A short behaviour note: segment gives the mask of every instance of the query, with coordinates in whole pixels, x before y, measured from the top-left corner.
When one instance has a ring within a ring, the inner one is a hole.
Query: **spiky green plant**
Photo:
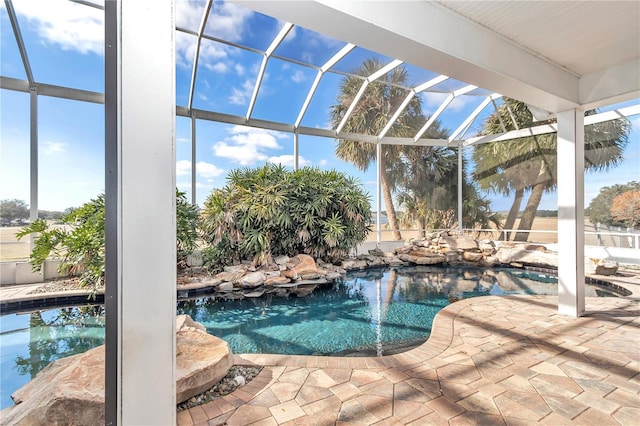
[[[305,253],[315,257],[331,260],[347,255],[357,244],[365,240],[370,228],[371,215],[369,198],[361,189],[357,180],[335,170],[324,171],[314,168],[305,168],[293,172],[280,165],[268,164],[262,167],[235,169],[228,174],[226,186],[211,193],[205,202],[200,224],[204,239],[211,247],[205,250],[205,258],[212,268],[241,259],[251,259],[256,265],[268,262],[275,256]]]

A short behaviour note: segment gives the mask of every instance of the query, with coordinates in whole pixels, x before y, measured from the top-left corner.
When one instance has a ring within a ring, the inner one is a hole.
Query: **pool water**
[[[227,340],[235,353],[262,353],[370,356],[383,355],[424,342],[430,334],[433,317],[453,300],[489,294],[557,294],[556,276],[511,269],[470,269],[418,266],[396,269],[374,270],[350,274],[340,283],[317,289],[305,298],[284,298],[268,297],[224,301],[206,297],[178,302],[177,313],[188,315],[205,326],[208,332]],[[104,343],[104,310],[102,306],[82,306],[0,316],[0,408],[12,405],[10,394],[26,383],[51,361],[82,352]],[[616,296],[603,288],[586,285],[586,296]]]

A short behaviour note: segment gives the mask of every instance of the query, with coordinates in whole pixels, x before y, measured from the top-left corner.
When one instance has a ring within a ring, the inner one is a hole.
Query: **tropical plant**
[[[416,225],[420,231],[419,237],[424,237],[426,229],[444,229],[453,227],[457,221],[457,154],[453,149],[438,147],[406,147],[401,164],[396,170],[399,175],[399,193],[397,197],[398,203],[404,209],[400,215],[400,223],[404,226]],[[487,228],[492,224],[499,228],[499,220],[497,215],[491,211],[489,201],[480,195],[474,183],[467,178],[467,174],[463,173],[463,200],[462,204],[463,228]]]
[[[622,222],[629,227],[635,227],[640,221],[640,191],[627,191],[617,196],[613,201],[611,208],[611,216],[616,220]]]
[[[409,92],[399,86],[407,84],[408,74],[406,68],[400,66],[368,85],[368,86],[341,131],[370,135],[379,135]],[[394,238],[398,240],[402,239],[397,221],[397,217],[392,196],[394,184],[392,171],[399,161],[404,148],[398,145],[385,145],[382,150],[381,163],[381,187],[390,228],[394,231]],[[359,170],[366,171],[376,160],[376,144],[339,138],[336,149],[336,156],[355,165]],[[422,110],[420,97],[414,96],[388,132],[387,136],[404,137],[413,137],[425,121]],[[330,108],[331,125],[335,130],[339,126],[361,87],[364,79],[354,76],[348,76],[343,79],[336,99],[337,103]],[[358,68],[353,71],[355,75],[367,77],[379,70],[384,65],[378,59],[368,59]],[[439,130],[439,124],[432,128]]]
[[[623,224],[612,217],[611,212],[611,208],[614,200],[617,196],[629,191],[640,191],[640,182],[635,181],[631,181],[624,184],[618,184],[601,188],[597,196],[591,200],[590,204],[586,210],[586,214],[589,218],[590,222],[595,225],[599,223],[611,226],[622,226]]]
[[[72,211],[62,218],[62,225],[52,227],[47,221],[39,219],[24,227],[16,235],[19,240],[29,234],[36,233],[33,249],[30,255],[30,262],[34,271],[40,271],[45,260],[50,257],[61,258],[59,269],[61,273],[74,275],[79,274],[81,286],[90,286],[94,289],[102,285],[105,267],[105,253],[104,230],[105,216],[104,195],[100,194],[97,198]]]
[[[177,258],[178,262],[185,260],[187,255],[191,254],[197,248],[198,238],[197,221],[198,223],[198,207],[189,203],[185,193],[176,189],[176,228]]]
[[[94,290],[103,285],[105,266],[105,196],[101,193],[98,197],[76,209],[72,209],[61,218],[61,225],[51,226],[48,221],[39,219],[22,228],[16,235],[19,240],[27,235],[35,233],[34,246],[30,256],[30,262],[34,271],[40,271],[45,260],[49,258],[60,258],[59,272],[72,275],[79,275],[81,286],[89,286]],[[176,243],[178,255],[180,261],[196,247],[197,235],[196,227],[197,211],[195,207],[188,204],[185,194],[176,189],[177,221],[177,238]]]
[[[526,241],[530,230],[544,192],[555,189],[557,182],[557,135],[552,133],[476,145],[473,151],[473,160],[476,166],[474,177],[481,189],[491,192],[506,195],[514,194],[514,199],[503,228],[509,229],[513,227],[526,191],[530,191],[526,206],[522,214],[515,240]],[[616,166],[622,159],[622,155],[628,143],[630,124],[628,120],[623,118],[585,126],[585,168],[590,171],[600,171]],[[484,124],[482,134],[492,134],[553,122],[553,119],[543,123],[536,122],[526,104],[506,97],[497,112],[488,117]],[[586,111],[585,115],[595,114],[595,110]]]
[[[235,260],[250,259],[256,265],[267,263],[275,256],[305,253],[317,258],[332,260],[345,256],[359,243],[365,240],[370,227],[371,215],[369,198],[361,189],[357,180],[335,170],[327,171],[307,167],[292,172],[280,165],[269,164],[258,168],[243,168],[230,171],[224,188],[214,190],[205,201],[200,224],[204,241],[212,246],[204,251],[205,259],[211,268],[217,268]]]

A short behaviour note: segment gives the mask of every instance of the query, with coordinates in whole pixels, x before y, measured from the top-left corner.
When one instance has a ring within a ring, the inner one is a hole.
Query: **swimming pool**
[[[383,355],[424,342],[430,334],[433,316],[453,300],[489,294],[557,294],[556,278],[552,275],[512,269],[452,268],[419,266],[396,269],[373,270],[349,274],[342,282],[318,289],[306,297],[285,299],[268,297],[229,301],[223,301],[206,297],[178,302],[177,311],[203,323],[209,332],[228,341],[235,353],[269,353],[368,356]],[[27,382],[51,361],[88,350],[104,342],[104,310],[102,306],[82,306],[0,316],[0,408],[12,405],[10,394]],[[586,296],[616,296],[604,288],[587,285]]]

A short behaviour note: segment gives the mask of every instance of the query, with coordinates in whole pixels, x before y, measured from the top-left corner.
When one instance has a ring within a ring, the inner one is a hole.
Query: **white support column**
[[[190,118],[191,122],[191,202],[194,207],[197,203],[196,194],[196,176],[197,152],[196,147],[197,149],[196,118],[192,111],[192,113]]]
[[[38,219],[38,188],[39,187],[38,174],[38,95],[35,87],[31,87],[30,90],[30,221],[32,222]],[[31,249],[34,247],[34,235],[30,235]]]
[[[458,233],[461,234],[462,233],[463,225],[462,223],[463,219],[463,164],[462,150],[463,146],[462,141],[459,141],[457,151],[458,156],[457,185],[457,203],[458,225]]]
[[[584,243],[584,111],[576,109],[558,113],[557,153],[559,161],[559,166],[557,171],[558,191],[558,309],[559,313],[576,317],[583,315],[585,311]]]
[[[175,348],[176,285],[175,152],[175,116],[174,1],[137,0],[137,1],[105,1],[105,120],[107,269],[106,274],[106,355],[105,424],[110,425],[176,425]]]
[[[376,223],[376,239],[378,246],[381,241],[381,219],[382,197],[381,185],[382,167],[382,145],[379,139],[376,146],[376,200],[377,204]]]
[[[296,129],[294,133],[293,157],[293,168],[296,172],[299,168],[299,134]]]

